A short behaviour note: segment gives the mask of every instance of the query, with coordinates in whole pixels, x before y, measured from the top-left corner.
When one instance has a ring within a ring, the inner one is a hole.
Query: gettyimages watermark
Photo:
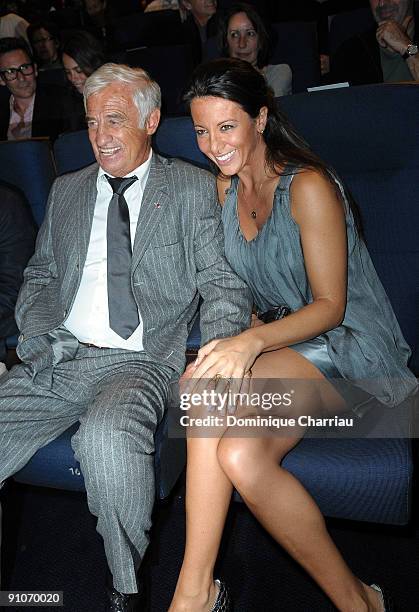
[[[391,407],[381,402],[369,392],[379,388],[380,381],[364,381],[358,386],[341,379],[328,380],[274,379],[262,379],[247,381],[243,385],[241,380],[224,379],[216,381],[212,380],[188,381],[184,384],[173,386],[169,410],[169,437],[219,437],[224,435],[242,437],[296,436],[334,438],[396,438],[419,437],[419,398],[417,392],[397,406]]]

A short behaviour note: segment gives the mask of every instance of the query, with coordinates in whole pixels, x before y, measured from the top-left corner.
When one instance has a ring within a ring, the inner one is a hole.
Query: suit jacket
[[[23,280],[23,271],[29,259],[34,252],[36,228],[29,205],[23,193],[15,187],[0,180],[0,362],[5,356],[5,338],[17,333],[17,329],[14,316],[14,310],[19,290]]]
[[[80,128],[76,124],[76,114],[72,97],[66,88],[50,84],[46,84],[42,85],[38,83],[36,90],[34,105],[31,137],[48,137],[53,140],[60,134],[67,131],[72,131]],[[10,96],[4,95],[0,95],[0,140],[6,140],[9,125],[10,113]]]
[[[245,284],[230,268],[224,257],[224,240],[214,178],[207,172],[179,160],[162,158],[154,154],[142,202],[133,249],[132,268],[132,288],[144,325],[143,348],[151,357],[181,373],[184,367],[187,336],[197,310],[200,295],[203,300],[200,310],[202,342],[238,333],[250,324],[251,296]],[[72,306],[79,286],[87,253],[96,197],[97,164],[83,170],[58,178],[51,189],[45,220],[40,230],[35,254],[28,265],[16,309],[16,319],[21,332],[17,352],[22,361],[30,364],[34,375],[55,363],[48,334],[61,326]]]

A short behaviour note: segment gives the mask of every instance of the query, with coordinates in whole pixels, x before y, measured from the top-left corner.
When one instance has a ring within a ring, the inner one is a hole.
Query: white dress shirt
[[[82,343],[90,343],[100,347],[120,348],[138,351],[143,350],[143,323],[139,314],[139,325],[129,338],[125,340],[113,331],[109,325],[109,319],[107,285],[107,219],[108,207],[113,194],[112,188],[106,178],[104,171],[100,167],[97,179],[97,194],[89,243],[86,259],[83,270],[80,285],[70,312],[64,324],[67,329]],[[138,179],[123,193],[128,206],[130,218],[131,246],[133,246],[142,199],[151,164],[152,152],[150,151],[149,158],[135,170],[126,176],[132,176],[136,175]]]

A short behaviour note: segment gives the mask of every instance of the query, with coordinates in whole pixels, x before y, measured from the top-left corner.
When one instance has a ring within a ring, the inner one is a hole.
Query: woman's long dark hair
[[[105,63],[105,57],[103,48],[101,43],[89,32],[81,30],[73,30],[67,35],[63,45],[62,52],[71,57],[86,75],[89,76],[98,68]]]
[[[282,167],[287,164],[291,164],[317,170],[333,185],[339,198],[342,200],[342,195],[335,181],[336,175],[333,169],[328,166],[312,151],[307,143],[295,130],[284,113],[279,110],[271,90],[262,74],[247,62],[239,59],[227,58],[221,58],[199,65],[194,72],[184,96],[184,100],[189,104],[195,98],[212,96],[225,99],[236,103],[253,119],[257,118],[262,107],[267,107],[268,111],[266,125],[263,133],[263,137],[267,148],[266,155],[266,163],[269,171],[279,174],[278,166]],[[358,210],[351,197],[346,194],[355,219],[356,225],[360,230],[360,220]]]

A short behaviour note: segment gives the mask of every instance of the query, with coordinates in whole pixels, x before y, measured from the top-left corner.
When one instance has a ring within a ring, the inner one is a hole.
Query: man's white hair
[[[150,77],[146,71],[140,68],[134,68],[124,64],[106,63],[97,69],[85,82],[83,93],[85,109],[87,109],[87,99],[92,95],[100,91],[115,82],[120,82],[132,86],[133,94],[133,100],[139,112],[140,128],[144,128],[148,117],[154,109],[160,109],[161,105],[161,91],[159,85]]]

